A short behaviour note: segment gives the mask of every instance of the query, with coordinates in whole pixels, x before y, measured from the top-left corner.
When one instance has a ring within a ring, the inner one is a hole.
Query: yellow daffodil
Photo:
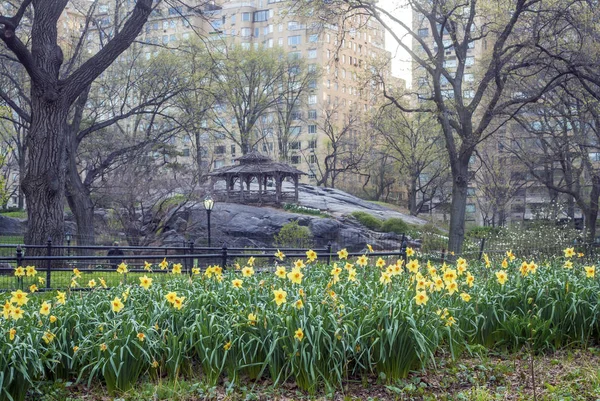
[[[254,257],[250,257],[247,262],[247,265],[252,266],[254,265],[255,259]]]
[[[338,263],[334,263],[334,264],[331,270],[330,271],[330,275],[334,276],[339,275],[342,271],[342,269],[336,264]]]
[[[56,336],[52,333],[48,331],[46,331],[42,337],[42,338],[46,344],[48,344],[53,341]]]
[[[72,347],[73,353],[75,353],[79,350],[79,346],[76,345]]]
[[[201,274],[200,273],[200,268],[196,267],[192,268],[192,274],[197,275]]]
[[[72,278],[71,280],[70,287],[73,288],[79,287],[79,285],[77,281],[76,282],[75,278]]]
[[[579,258],[583,258],[585,256],[584,253],[580,252],[578,254],[577,252],[577,257]]]
[[[49,322],[51,323],[55,323],[57,320],[56,316],[52,315],[49,318]]]
[[[278,266],[275,273],[276,276],[283,279],[284,278],[286,277],[286,268],[283,266]]]
[[[96,281],[93,279],[92,279],[88,281],[88,287],[90,288],[94,288],[96,285]]]
[[[243,282],[241,279],[235,279],[231,281],[233,289],[234,288],[242,288]]]
[[[368,258],[366,255],[362,255],[357,259],[356,264],[358,264],[358,265],[363,267],[366,266],[368,263]]]
[[[535,274],[537,271],[538,265],[533,261],[531,261],[528,265],[528,270],[530,274]]]
[[[409,257],[413,257],[415,254],[415,252],[413,248],[411,247],[407,247],[406,250],[406,256]]]
[[[7,320],[10,318],[12,309],[13,307],[11,303],[7,300],[3,306],[3,312],[2,314],[4,319]]]
[[[467,274],[465,280],[466,284],[470,287],[473,287],[475,278],[470,272],[467,272]]]
[[[452,316],[449,316],[446,321],[445,326],[450,327],[457,322],[456,321]]]
[[[10,317],[14,320],[18,320],[24,317],[24,310],[19,307],[12,307],[10,311]]]
[[[99,278],[100,283],[103,288],[107,288],[107,286],[106,282],[103,278]]]
[[[304,268],[305,266],[304,262],[301,260],[299,259],[294,262],[294,268],[299,269]]]
[[[82,277],[81,274],[80,270],[76,268],[74,268],[73,271],[74,278],[76,278],[80,279]]]
[[[101,343],[99,347],[101,352],[103,352],[107,350],[108,348],[106,344],[105,343]]]
[[[32,277],[36,275],[37,273],[37,272],[34,266],[26,266],[25,268],[26,276],[28,277]]]
[[[416,286],[416,290],[426,290],[428,286],[429,283],[428,282],[424,277],[420,277],[422,278],[417,279]]]
[[[417,291],[416,296],[414,297],[416,305],[426,305],[429,299],[429,298],[426,292],[424,291]]]
[[[354,268],[354,264],[347,262],[346,262],[344,266],[345,269],[347,270],[352,269]]]
[[[159,264],[159,266],[161,270],[165,270],[168,266],[169,264],[166,259],[165,257]]]
[[[511,251],[513,250],[510,250],[506,252],[506,255],[509,260],[509,261],[513,261],[515,258],[515,256],[513,252]]]
[[[572,269],[573,267],[573,262],[569,260],[568,260],[564,262],[564,268],[568,269]]]
[[[140,285],[142,287],[147,290],[149,289],[152,284],[153,279],[145,275],[141,277],[139,277]]]
[[[449,281],[451,282],[446,282],[446,289],[448,294],[451,295],[458,291],[458,283],[455,281]]]
[[[286,291],[285,291],[280,288],[277,290],[273,290],[274,296],[274,300],[278,306],[286,302],[286,298],[287,294]]]
[[[124,304],[122,303],[120,298],[116,297],[111,301],[112,310],[116,313],[118,313],[124,308]]]
[[[15,328],[11,328],[9,331],[9,337],[10,341],[13,341],[15,337],[16,333],[17,332]]]
[[[144,270],[148,271],[152,271],[152,263],[148,262],[149,261],[144,261]]]
[[[402,272],[402,266],[396,263],[396,264],[391,265],[391,274],[395,276],[398,275],[400,275]]]
[[[124,262],[123,262],[119,264],[117,268],[117,272],[121,274],[126,274],[128,271],[128,265]]]
[[[41,306],[39,312],[41,315],[45,315],[45,316],[49,315],[51,307],[51,304],[48,302],[46,301],[41,304]]]
[[[436,278],[433,278],[432,277],[435,290],[438,291],[438,292],[443,290],[445,286],[442,278],[438,276],[434,277]]]
[[[248,324],[251,325],[255,325],[257,321],[257,316],[255,314],[251,313],[249,313],[247,319],[248,317]]]
[[[174,303],[177,296],[176,292],[170,292],[165,295],[166,300],[172,304]]]
[[[566,258],[570,258],[574,256],[575,256],[575,251],[573,247],[568,248],[564,249],[564,255]]]
[[[460,296],[464,302],[469,302],[471,300],[471,296],[467,293],[464,292],[460,294]]]
[[[497,278],[498,284],[499,282],[502,286],[503,285],[506,283],[508,276],[506,272],[501,270],[501,271],[496,272],[495,274]]]
[[[303,275],[300,269],[294,268],[292,271],[287,274],[288,279],[293,283],[296,284],[301,284],[303,276]]]
[[[371,253],[374,252],[374,251],[371,245],[369,244],[367,244],[368,251]]]
[[[443,275],[443,278],[446,283],[447,285],[447,283],[455,281],[458,277],[458,276],[455,270],[453,269],[447,268]]]
[[[302,309],[304,306],[302,299],[298,299],[294,304],[294,306],[298,309]]]
[[[250,277],[254,275],[254,270],[252,266],[246,266],[242,269],[242,273],[243,277]]]
[[[144,341],[146,336],[144,335],[146,334],[139,332],[141,333],[137,333],[137,337],[140,342],[143,342]]]
[[[173,305],[177,310],[181,310],[183,306],[183,303],[186,297],[176,297],[174,301],[173,300]]]
[[[347,260],[348,254],[348,252],[346,248],[343,249],[337,252],[339,260]]]
[[[357,273],[355,269],[353,268],[348,270],[348,281],[356,281],[356,277]]]
[[[295,332],[294,338],[298,340],[298,341],[302,341],[304,338],[304,333],[302,329],[300,328],[298,328]]]
[[[38,282],[40,285],[44,285],[46,281],[44,277],[39,276],[38,278]]]
[[[30,293],[34,293],[34,292],[38,291],[38,288],[36,284],[31,284],[33,285],[30,285],[29,289]]]
[[[227,351],[231,348],[232,344],[230,340],[229,342],[225,343],[223,347],[224,350]]]
[[[182,272],[182,265],[179,263],[172,265],[172,274],[181,274]]]
[[[285,257],[285,254],[281,251],[278,249],[276,253],[273,255],[281,261],[283,261]]]
[[[502,260],[501,266],[502,268],[507,269],[508,267],[508,262],[506,258]]]
[[[589,278],[594,278],[595,274],[595,266],[593,265],[591,266],[585,266],[584,269],[586,273],[586,277]]]
[[[484,252],[483,256],[486,268],[492,267],[491,266],[491,262],[488,255],[485,253]]]
[[[391,276],[390,274],[386,272],[382,272],[380,276],[379,281],[382,284],[387,284],[391,283]]]
[[[376,262],[376,266],[379,268],[383,268],[386,264],[385,260],[383,260],[380,256]]]
[[[20,266],[16,268],[14,274],[17,277],[21,277],[25,276],[25,269],[22,267]]]
[[[411,272],[416,274],[419,270],[420,267],[419,262],[417,259],[411,259],[406,265],[407,270],[408,270]]]
[[[10,300],[10,302],[19,305],[17,306],[22,306],[27,304],[28,300],[27,293],[19,289],[19,290],[12,292],[11,291],[12,296]]]

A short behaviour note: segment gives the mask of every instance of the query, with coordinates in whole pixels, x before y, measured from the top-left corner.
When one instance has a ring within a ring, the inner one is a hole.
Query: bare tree
[[[6,56],[22,65],[30,79],[31,120],[26,141],[28,152],[28,161],[25,175],[22,180],[22,187],[27,199],[28,225],[25,242],[29,244],[43,244],[49,237],[57,244],[63,243],[64,231],[64,199],[67,177],[68,119],[72,106],[98,76],[110,66],[116,58],[130,46],[138,35],[153,9],[153,0],[138,0],[118,32],[95,54],[76,68],[70,68],[71,62],[65,63],[65,58],[58,39],[58,22],[69,0],[21,0],[12,16],[0,16],[0,38],[12,54]]]

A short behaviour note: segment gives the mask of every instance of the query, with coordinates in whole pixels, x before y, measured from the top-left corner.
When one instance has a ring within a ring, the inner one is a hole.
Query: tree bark
[[[450,218],[449,237],[448,250],[458,255],[461,252],[464,239],[468,181],[468,167],[469,157],[461,157],[456,160],[452,166],[453,179],[452,196]]]
[[[417,195],[416,184],[416,180],[415,178],[411,178],[410,185],[409,184],[408,204],[409,210],[411,215],[416,216],[418,215],[417,205],[417,201],[416,197]]]
[[[595,241],[596,233],[596,224],[598,216],[598,212],[599,206],[598,201],[600,197],[600,176],[592,176],[592,188],[590,194],[590,204],[588,209],[585,215],[585,221],[587,234],[586,236],[589,242],[593,243]]]

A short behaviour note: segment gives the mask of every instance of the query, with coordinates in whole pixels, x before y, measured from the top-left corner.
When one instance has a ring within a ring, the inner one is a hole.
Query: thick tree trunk
[[[32,110],[36,111],[33,115],[27,142],[27,147],[29,154],[28,163],[25,176],[22,181],[22,188],[27,200],[28,225],[24,240],[26,244],[44,244],[50,238],[55,246],[63,244],[64,234],[64,197],[66,174],[66,160],[65,137],[67,129],[67,117],[69,106],[59,101],[46,100],[41,89],[33,87],[32,92]]]
[[[453,182],[451,208],[450,216],[449,239],[448,250],[455,253],[457,255],[461,253],[464,239],[465,229],[465,221],[467,197],[468,177],[468,167],[469,157],[464,157],[457,160],[452,167]]]
[[[67,172],[66,193],[66,197],[70,208],[74,216],[76,224],[76,233],[77,245],[95,245],[94,220],[94,206],[88,188],[85,187],[77,171],[74,158],[69,158],[69,167]]]

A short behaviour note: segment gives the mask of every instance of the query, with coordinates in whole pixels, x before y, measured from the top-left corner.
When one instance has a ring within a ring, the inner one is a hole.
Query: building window
[[[317,118],[317,110],[308,110],[308,119],[311,120],[316,120]]]
[[[316,134],[317,132],[317,125],[313,124],[309,125],[308,126],[308,133],[311,134]],[[315,117],[316,119],[316,116]]]
[[[308,104],[310,104],[312,105],[317,103],[317,95],[309,95],[308,98]],[[309,111],[309,115],[310,117],[310,113]]]
[[[300,45],[301,43],[301,36],[299,35],[295,35],[293,36],[289,36],[288,39],[288,45],[291,46]]]
[[[188,148],[184,148],[182,154],[183,157],[189,157],[190,155],[190,149]]]
[[[450,60],[445,60],[443,63],[444,68],[455,68],[457,65],[457,60],[455,59],[448,59]],[[469,58],[468,56],[467,59]]]
[[[473,82],[474,80],[474,74],[470,73],[466,73],[468,74],[464,74],[464,81],[467,82]]]
[[[300,135],[301,133],[301,126],[291,126],[290,129],[290,134],[293,135]]]
[[[466,213],[475,213],[476,211],[476,209],[475,204],[471,203],[468,203],[466,206]]]
[[[427,37],[429,33],[429,32],[428,28],[422,28],[418,29],[418,36],[421,37]]]
[[[269,15],[269,11],[267,10],[261,10],[263,11],[258,11],[254,12],[253,21],[256,22],[263,22],[268,20]]]
[[[308,143],[308,148],[311,149],[316,149],[317,147],[317,141],[315,140],[310,140]]]
[[[301,163],[301,159],[300,156],[296,155],[292,156],[291,157],[291,164],[299,164]]]
[[[240,31],[240,35],[243,37],[250,37],[252,34],[252,29],[250,28],[242,28]]]
[[[294,142],[290,142],[289,147],[292,150],[300,150],[301,148],[301,141],[292,141]]]
[[[231,23],[232,25],[235,24],[236,20],[236,16],[235,14],[231,16]]]
[[[472,56],[470,56],[466,58],[465,62],[465,66],[470,66],[474,65],[474,57]]]
[[[288,54],[288,58],[291,60],[297,60],[301,58],[301,52],[289,52]]]
[[[294,120],[301,120],[302,118],[302,111],[295,110],[291,112],[291,119]]]
[[[234,156],[235,156],[236,152],[236,147],[235,145],[231,145],[231,155]]]
[[[308,52],[308,57],[309,59],[313,59],[317,57],[317,50],[315,49],[309,49]]]
[[[247,12],[243,12],[245,13],[242,13],[242,21],[250,21],[251,13]]]
[[[463,98],[465,98],[470,99],[474,97],[475,93],[475,91],[473,90],[464,90],[463,93]]]
[[[314,43],[316,43],[318,40],[318,34],[311,34],[309,37],[309,42]]]
[[[317,81],[314,79],[310,79],[312,80],[309,80],[308,84],[308,88],[311,89],[316,89],[317,85]]]
[[[218,145],[220,146],[215,146],[215,150],[214,153],[218,155],[221,155],[226,153],[226,147],[223,145]]]
[[[310,155],[309,156],[309,163],[314,164],[318,161],[317,160],[316,155],[312,154]]]

